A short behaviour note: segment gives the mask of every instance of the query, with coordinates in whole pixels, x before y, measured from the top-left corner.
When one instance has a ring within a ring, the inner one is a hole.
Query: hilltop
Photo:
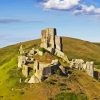
[[[96,80],[87,75],[86,73],[78,71],[72,73],[71,77],[65,79],[69,82],[65,82],[65,84],[62,85],[62,83],[64,83],[65,77],[60,77],[59,75],[58,78],[62,80],[60,81],[58,81],[56,77],[58,76],[55,76],[51,76],[47,81],[40,84],[30,85],[24,84],[19,84],[20,74],[17,70],[17,62],[18,52],[20,45],[23,45],[25,50],[28,50],[34,46],[39,45],[40,43],[40,39],[37,40],[34,40],[20,43],[2,48],[0,50],[0,92],[1,90],[0,96],[0,100],[21,100],[18,98],[22,98],[22,100],[27,100],[27,98],[31,97],[32,99],[29,100],[33,100],[33,98],[37,98],[36,100],[38,100],[40,99],[42,95],[44,95],[43,99],[48,98],[54,96],[60,93],[61,92],[61,88],[66,88],[66,90],[75,92],[77,90],[76,94],[80,93],[79,97],[80,99],[80,95],[83,96],[86,94],[90,100],[94,100],[94,98],[98,98],[96,99],[99,100],[100,88],[100,83]],[[77,58],[81,58],[85,60],[94,61],[95,63],[95,67],[100,68],[100,48],[99,44],[92,43],[87,41],[82,41],[82,40],[65,37],[62,37],[63,49],[64,53],[67,54],[68,58],[70,59]],[[98,91],[98,94],[96,94],[96,91]],[[74,94],[70,94],[75,96],[77,96]],[[51,90],[52,92],[52,93],[50,92]]]

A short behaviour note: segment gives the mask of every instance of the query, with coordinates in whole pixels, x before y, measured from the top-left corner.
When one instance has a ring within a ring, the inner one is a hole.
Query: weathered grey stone
[[[26,63],[26,57],[21,55],[22,56],[18,56],[18,68],[22,68],[22,65]]]
[[[20,83],[22,83],[22,79],[20,77],[19,82]]]
[[[28,55],[28,56],[32,56],[35,55],[36,51],[33,47],[29,52]]]
[[[57,49],[55,49],[55,55],[61,58],[68,63],[70,63],[68,58],[67,55],[66,55],[61,51],[60,51]]]
[[[85,62],[83,65],[83,70],[86,70],[87,66]]]
[[[41,47],[46,49],[52,53],[54,53],[55,49],[61,50],[62,46],[61,48],[62,44],[61,46],[62,42],[61,44],[61,37],[56,36],[56,29],[52,28],[48,28],[42,31],[41,45]]]
[[[70,63],[70,68],[74,67],[75,68],[79,70],[83,70],[87,72],[88,75],[93,77],[94,69],[93,62],[88,62],[88,60],[85,64],[84,61],[81,59],[72,59],[72,61]]]
[[[58,65],[59,61],[58,59],[54,59],[56,60],[52,60],[51,64],[54,65]]]
[[[93,62],[86,62],[86,70],[87,74],[93,77],[94,69]]]
[[[55,40],[56,48],[57,49],[60,51],[62,50],[62,44],[61,37],[57,36],[55,36]]]
[[[47,68],[48,66],[50,64],[45,64],[41,62],[38,62],[37,59],[34,63],[34,68],[35,74],[34,74],[39,80],[40,82],[42,80],[42,76],[43,77],[46,70],[47,71],[48,72],[47,74],[48,74],[50,73],[48,71],[47,70],[49,70],[49,68]],[[46,69],[44,68],[46,68],[48,69],[44,70]]]
[[[24,53],[24,51],[22,46],[21,44],[19,51],[20,55],[23,55]]]
[[[39,71],[39,62],[36,60],[34,63],[34,67],[35,73],[38,69]]]
[[[61,64],[59,67],[64,75],[65,73],[66,75],[65,69]]]
[[[38,50],[37,53],[38,55],[43,56],[44,52],[43,54],[43,51]]]
[[[42,77],[47,77],[53,73],[54,73],[54,70],[58,68],[59,68],[59,64],[58,59],[55,59],[54,61],[53,59],[51,63],[47,63],[39,62],[36,60],[34,63],[34,68],[35,74],[34,74],[39,80],[40,81],[44,78]]]
[[[44,30],[43,29],[41,35],[42,33],[41,43],[41,47],[46,48],[50,47],[53,48],[54,48],[55,45],[53,44],[55,43],[54,39],[56,34],[56,30],[52,28],[48,28]]]
[[[28,66],[27,65],[23,65],[22,68],[22,74],[26,77],[28,77]]]
[[[34,75],[33,75],[28,82],[28,83],[32,84],[33,83],[40,83],[39,79]]]
[[[28,83],[29,79],[27,77],[24,82],[27,83]]]
[[[70,67],[73,67],[77,69],[82,70],[83,69],[83,65],[84,61],[83,59],[72,59],[72,61],[70,63]]]
[[[30,58],[30,56],[28,57],[26,57],[26,64],[29,63],[34,63],[34,59],[35,60],[32,55]]]

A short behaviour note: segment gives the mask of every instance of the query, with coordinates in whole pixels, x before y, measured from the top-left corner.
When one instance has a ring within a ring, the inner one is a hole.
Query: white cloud
[[[78,5],[80,1],[81,0],[47,0],[43,3],[43,7],[46,9],[55,9],[64,10],[68,10]]]
[[[84,5],[82,4],[81,0],[44,0],[44,2],[42,4],[45,10],[46,9],[53,9],[62,10],[66,10],[73,11],[71,12],[77,15],[79,14],[90,15],[100,15],[100,8],[95,7],[97,6],[91,5],[90,6]]]
[[[100,8],[96,8],[95,6],[91,5],[89,6],[85,5],[81,5],[79,9],[75,9],[74,12],[74,14],[79,14],[92,15],[100,15]]]

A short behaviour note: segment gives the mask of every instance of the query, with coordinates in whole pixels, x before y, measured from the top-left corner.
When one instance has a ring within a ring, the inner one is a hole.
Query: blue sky
[[[44,0],[46,1],[42,0],[0,0],[0,47],[3,47],[8,45],[17,43],[18,42],[30,40],[40,38],[41,34],[41,30],[48,27],[52,27],[57,28],[57,31],[59,35],[64,36],[77,38],[89,41],[96,42],[100,42],[100,5],[99,0]],[[57,2],[52,2],[55,1]]]

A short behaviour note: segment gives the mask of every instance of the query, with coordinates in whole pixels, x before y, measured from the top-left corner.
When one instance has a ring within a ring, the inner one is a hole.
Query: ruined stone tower
[[[43,30],[42,29],[41,36],[42,34],[41,43],[41,47],[42,47],[50,51],[50,52],[54,52],[56,48],[57,49],[60,51],[62,50],[62,46],[61,43],[62,45],[61,41],[61,37],[57,36],[57,33],[55,28],[48,28]]]
[[[25,54],[24,53],[23,46],[21,45],[19,49],[20,56],[21,55]]]

